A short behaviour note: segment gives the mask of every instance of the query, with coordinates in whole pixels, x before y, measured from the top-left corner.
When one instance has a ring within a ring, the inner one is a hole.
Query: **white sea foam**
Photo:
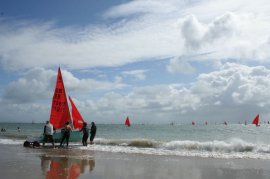
[[[88,150],[99,151],[117,153],[138,154],[154,155],[171,156],[183,156],[192,157],[213,158],[234,159],[246,158],[255,159],[270,159],[270,154],[266,154],[250,152],[239,152],[225,153],[219,152],[199,151],[191,151],[185,150],[181,151],[173,150],[169,150],[158,148],[145,148],[129,147],[119,146],[97,145],[98,144],[86,147],[78,147],[84,150]]]
[[[88,145],[86,148],[79,143],[70,143],[70,146],[75,149],[86,150],[100,151],[117,153],[140,154],[153,155],[176,156],[189,156],[193,157],[216,158],[240,158],[263,159],[270,159],[270,145],[263,143],[252,143],[239,139],[232,139],[225,141],[217,141],[219,140],[209,141],[175,140],[167,142],[150,139],[113,139],[95,138],[95,145]],[[9,145],[22,145],[25,140],[15,139],[0,139],[0,144]]]
[[[204,142],[194,141],[178,141],[164,142],[164,143],[151,140],[147,141],[147,139],[142,139],[142,144],[138,138],[135,143],[134,140],[130,140],[126,139],[119,140],[97,139],[95,145],[89,146],[80,149],[88,150],[92,150],[108,152],[136,154],[164,155],[166,156],[170,155],[177,156],[190,156],[194,157],[215,158],[240,158],[263,159],[270,159],[270,146],[266,144],[255,144],[246,142],[240,139],[232,139],[226,142],[224,141],[208,141]],[[143,147],[141,145],[149,142],[151,145],[148,144]]]
[[[23,144],[23,140],[13,139],[0,139],[0,144],[10,145],[14,145]]]
[[[114,145],[121,146],[126,146],[143,147],[155,147],[161,144],[161,142],[156,141],[156,140],[140,138],[134,139],[109,139],[97,138],[96,140],[95,138],[95,143],[103,145],[111,145],[116,146]]]
[[[242,140],[238,139],[234,139],[228,142],[222,141],[205,141],[207,142],[191,141],[187,140],[183,141],[173,141],[163,144],[164,149],[175,150],[181,150],[196,151],[200,151],[219,152],[227,153],[236,152],[251,152],[255,150],[259,150],[257,149],[264,146],[260,145],[256,145],[251,143],[248,143]]]

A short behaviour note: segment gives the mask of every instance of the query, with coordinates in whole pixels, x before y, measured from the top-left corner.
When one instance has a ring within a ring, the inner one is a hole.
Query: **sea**
[[[207,124],[209,125],[199,124],[194,125],[188,124],[176,124],[172,125],[168,124],[135,124],[128,127],[122,124],[97,124],[97,132],[94,145],[82,146],[80,138],[77,142],[72,142],[69,147],[79,150],[90,150],[116,153],[139,154],[151,155],[172,156],[200,157],[205,158],[239,159],[240,158],[270,160],[270,124],[263,124],[258,127],[251,124],[246,125],[242,124],[230,124],[226,125],[222,124]],[[27,138],[40,136],[43,131],[44,124],[18,123],[0,123],[0,129],[5,128],[6,132],[0,132],[0,144],[5,145],[15,145],[23,147],[23,143]]]

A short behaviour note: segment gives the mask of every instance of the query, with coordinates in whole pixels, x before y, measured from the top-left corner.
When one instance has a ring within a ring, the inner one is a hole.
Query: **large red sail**
[[[130,127],[130,122],[129,117],[127,117],[125,123],[126,126]]]
[[[58,69],[58,73],[57,78],[56,85],[52,101],[52,104],[50,118],[50,122],[54,127],[56,129],[63,128],[66,122],[71,120],[69,109],[67,101],[66,94],[62,77],[60,67]]]
[[[71,102],[72,111],[73,125],[74,129],[81,129],[83,126],[84,121],[81,115],[76,107],[74,103],[70,97],[69,95],[70,104]]]
[[[252,124],[256,124],[254,125],[259,126],[259,113],[254,119],[252,123]]]

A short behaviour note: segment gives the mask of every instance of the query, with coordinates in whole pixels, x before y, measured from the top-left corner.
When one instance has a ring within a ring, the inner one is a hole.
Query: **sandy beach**
[[[117,179],[123,179],[127,178],[131,179],[143,178],[147,179],[166,178],[209,179],[255,179],[268,179],[270,175],[270,160],[238,159],[218,159],[194,157],[161,156],[153,155],[130,154],[120,153],[98,152],[95,151],[71,149],[50,149],[52,148],[38,149],[26,148],[16,145],[2,145],[1,143],[0,148],[1,153],[0,158],[1,178],[6,178],[10,179],[15,178],[92,178],[102,179],[104,178]]]

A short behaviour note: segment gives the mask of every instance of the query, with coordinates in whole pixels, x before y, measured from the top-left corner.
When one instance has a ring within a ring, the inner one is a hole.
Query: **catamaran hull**
[[[83,134],[83,133],[78,131],[74,131],[72,132],[71,132],[69,140],[69,142],[78,142],[82,140]],[[56,132],[55,134],[54,132],[53,138],[55,142],[56,143],[60,143],[62,138],[62,133],[60,132]],[[43,135],[42,137],[42,142],[43,140]]]

